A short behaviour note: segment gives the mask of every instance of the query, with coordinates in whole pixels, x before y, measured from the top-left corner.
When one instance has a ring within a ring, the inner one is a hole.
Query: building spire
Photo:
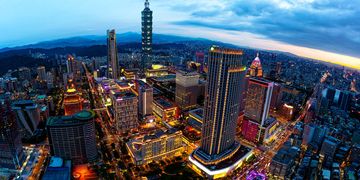
[[[149,1],[147,0],[145,2],[145,8],[149,8]]]

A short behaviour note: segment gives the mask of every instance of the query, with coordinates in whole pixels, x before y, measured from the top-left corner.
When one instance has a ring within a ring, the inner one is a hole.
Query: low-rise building
[[[159,130],[154,133],[150,135],[147,135],[130,140],[127,144],[127,147],[135,164],[139,165],[148,163],[152,161],[157,161],[162,159],[180,155],[184,151],[182,140],[182,135],[181,131],[177,131],[176,129],[170,129],[165,131]]]
[[[295,160],[299,154],[299,149],[296,147],[290,147],[286,145],[280,149],[273,158],[270,164],[270,166],[269,171],[272,176],[277,178],[284,179],[291,174],[293,168],[295,164]]]
[[[158,120],[169,121],[179,118],[179,115],[178,108],[174,103],[167,99],[161,97],[154,100],[153,105],[153,110],[154,114]]]
[[[46,169],[44,174],[42,178],[44,180],[55,180],[53,179],[70,180],[71,178],[71,161],[69,160],[63,160],[62,158],[53,156],[55,157],[51,157],[48,167]]]

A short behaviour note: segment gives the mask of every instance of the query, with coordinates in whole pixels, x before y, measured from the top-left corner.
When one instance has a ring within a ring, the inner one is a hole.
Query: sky
[[[360,69],[360,0],[354,0],[212,0],[150,0],[150,6],[154,13],[154,33],[206,38],[242,46],[268,50],[275,50],[288,52],[302,56],[339,64]],[[83,35],[105,35],[107,29],[115,28],[118,33],[129,32],[140,32],[141,17],[140,13],[144,6],[144,0],[0,0],[0,48],[17,46],[55,39]]]

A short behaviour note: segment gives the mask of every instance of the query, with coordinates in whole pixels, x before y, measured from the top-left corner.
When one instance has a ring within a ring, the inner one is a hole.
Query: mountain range
[[[4,48],[0,49],[0,52],[5,52],[5,51],[25,49],[35,48],[48,49],[62,47],[79,47],[99,45],[106,45],[106,35],[87,35],[85,36],[79,36],[67,38],[45,41],[33,44],[8,48]],[[199,38],[192,38],[179,36],[159,34],[153,34],[154,44],[172,43],[188,41],[210,41],[210,40]],[[134,42],[141,43],[141,34],[133,32],[129,32],[121,34],[117,34],[117,43],[119,44],[136,43]]]

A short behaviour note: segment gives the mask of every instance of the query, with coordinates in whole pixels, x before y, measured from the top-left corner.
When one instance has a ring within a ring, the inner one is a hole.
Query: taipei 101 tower
[[[146,0],[145,3],[145,7],[143,11],[142,12],[142,58],[141,67],[143,71],[150,63],[151,65],[152,46],[153,36],[152,38],[153,13],[150,9],[149,7],[150,5],[148,0]]]

